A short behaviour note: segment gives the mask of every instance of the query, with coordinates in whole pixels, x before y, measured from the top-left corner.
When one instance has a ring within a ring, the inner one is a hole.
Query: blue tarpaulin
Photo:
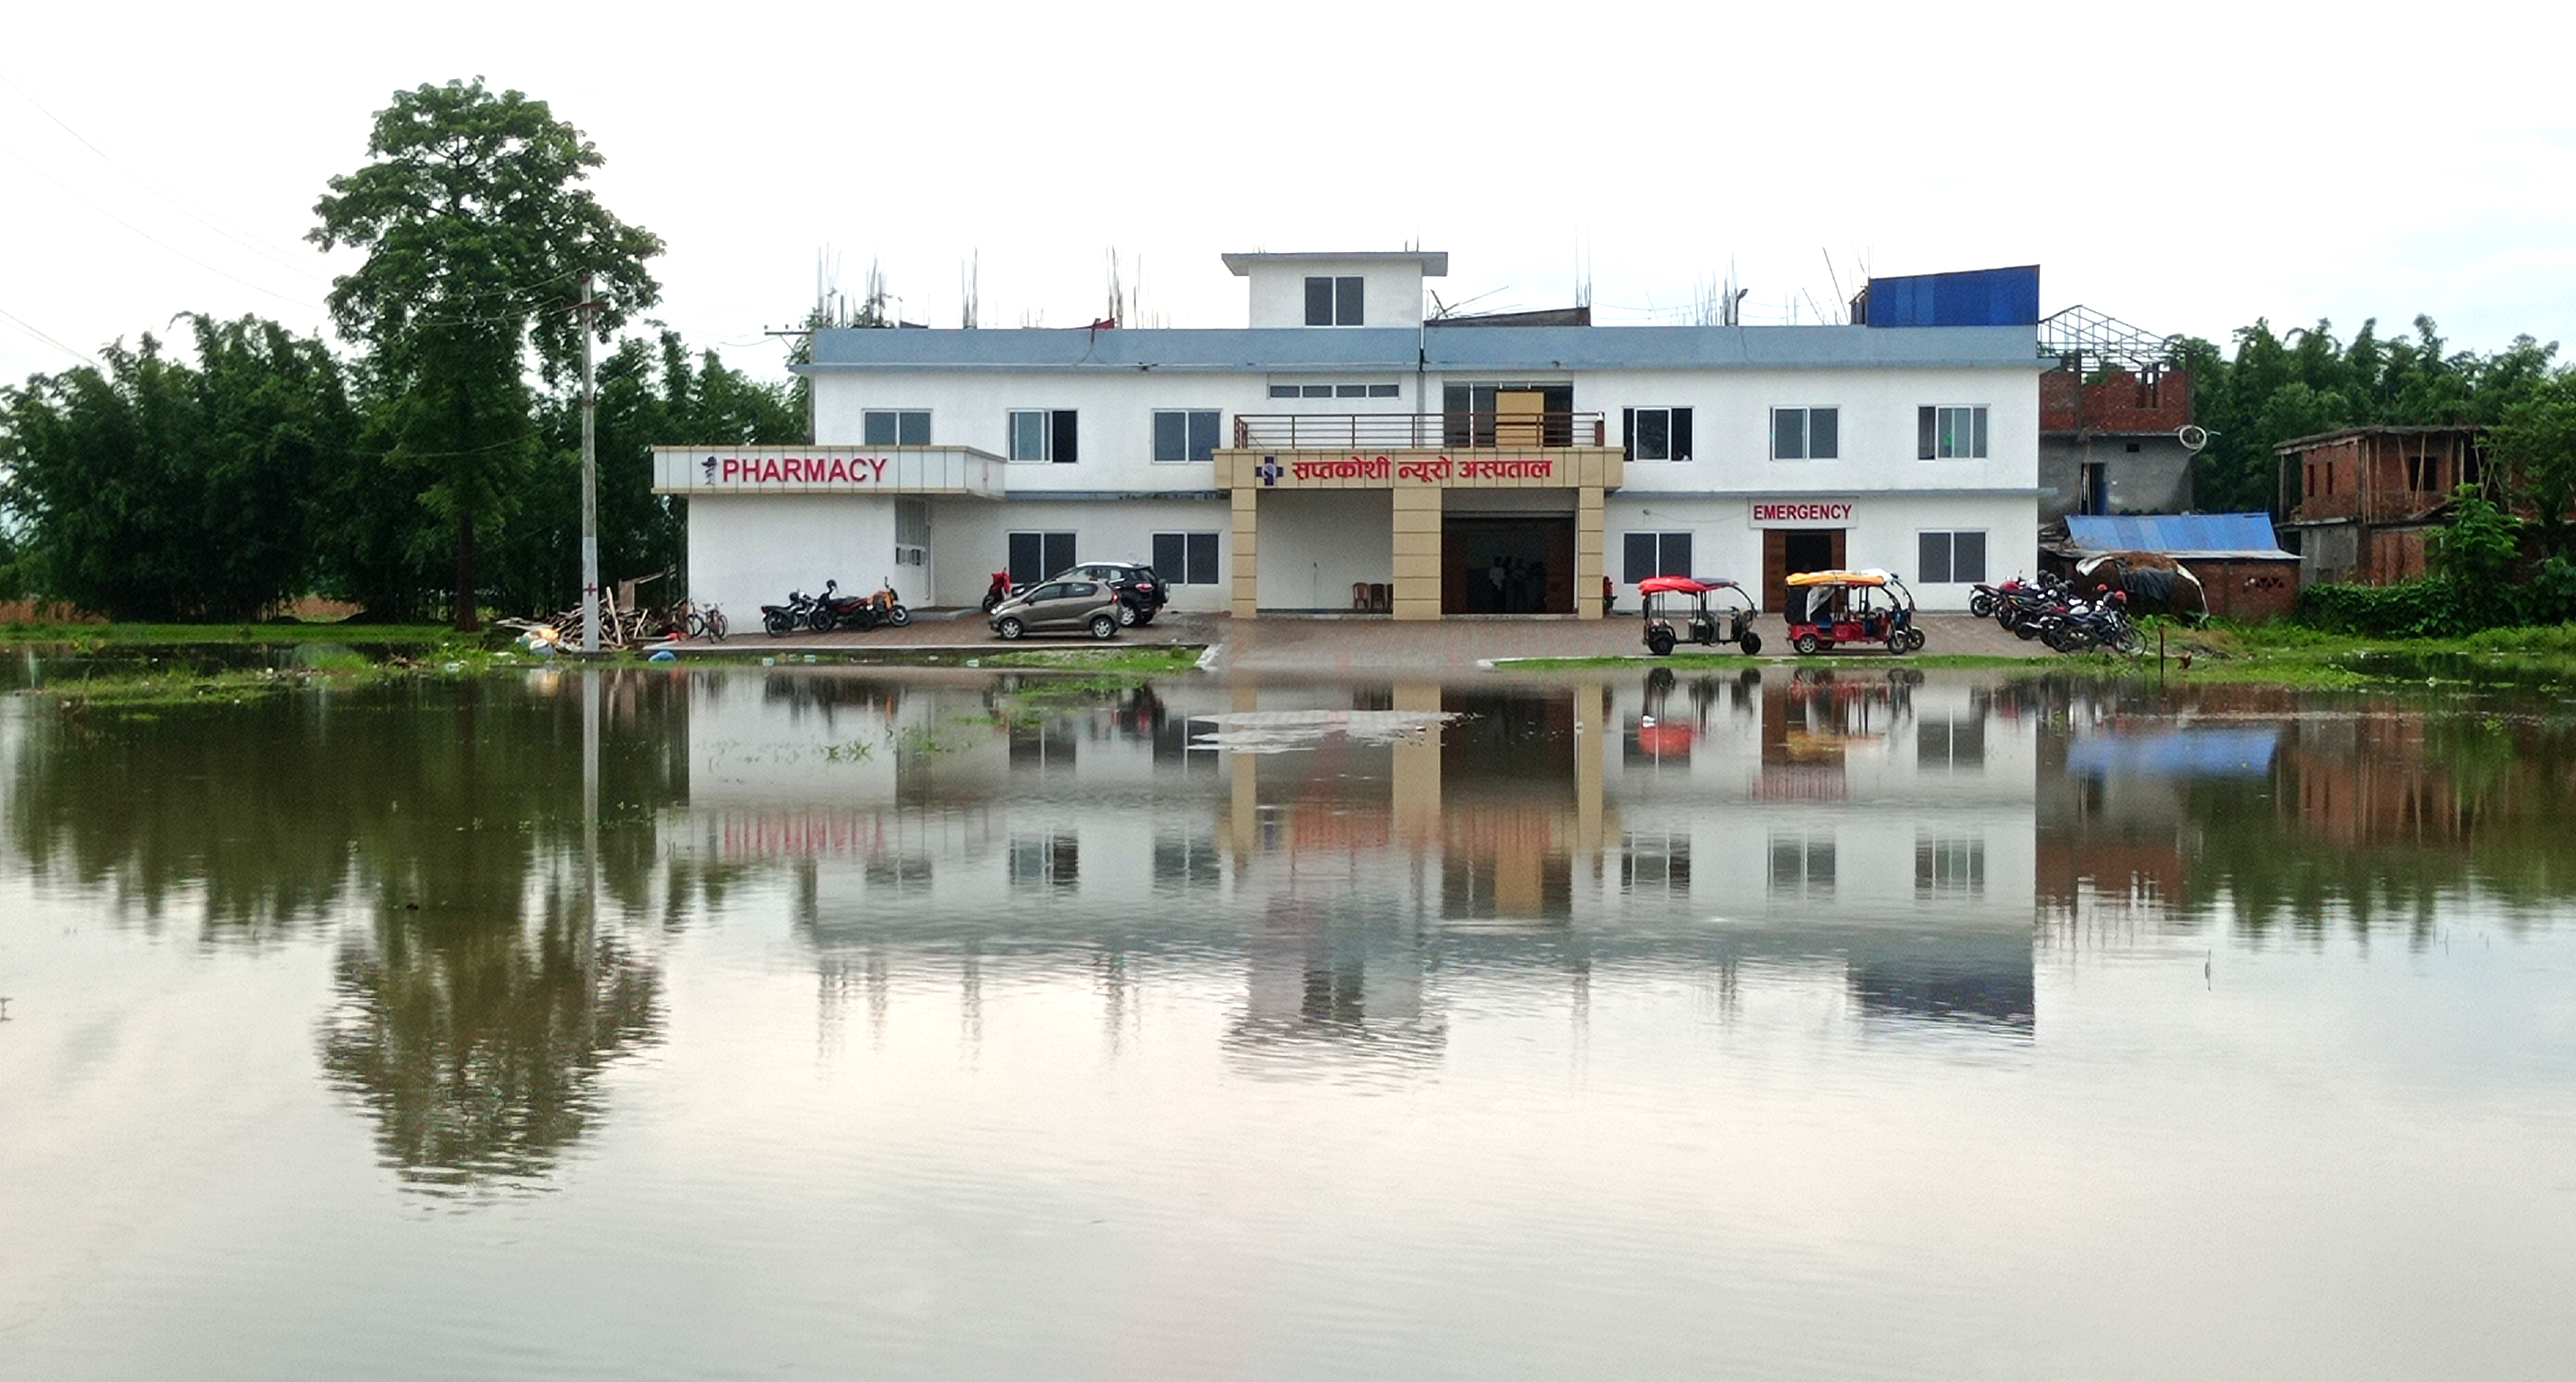
[[[2098,516],[2071,516],[2066,519],[2070,541],[2085,552],[2140,551],[2182,555],[2201,553],[2269,553],[2283,556],[2268,514],[2255,513]]]
[[[2136,776],[2157,777],[2264,777],[2270,769],[2280,731],[2277,726],[2237,728],[2198,728],[2146,734],[2106,733],[2077,738],[2069,747],[2066,763],[2069,774],[2090,777]]]
[[[2039,266],[2029,266],[1870,279],[1865,290],[1866,325],[1873,327],[1999,326],[2036,324],[2039,319]]]

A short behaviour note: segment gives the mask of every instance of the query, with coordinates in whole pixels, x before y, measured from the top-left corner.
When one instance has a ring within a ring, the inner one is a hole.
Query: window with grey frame
[[[1076,535],[1071,531],[1013,531],[1006,534],[1006,551],[1010,579],[1015,587],[1023,589],[1040,583],[1075,565]]]
[[[1623,410],[1623,446],[1630,461],[1687,461],[1692,459],[1693,415],[1690,407],[1634,407]]]
[[[1221,413],[1216,410],[1156,410],[1153,414],[1153,460],[1158,463],[1208,462],[1219,440]]]
[[[1219,583],[1219,534],[1213,531],[1198,532],[1156,532],[1151,539],[1152,566],[1168,585],[1211,585]]]
[[[1918,408],[1918,460],[1984,458],[1988,456],[1988,407],[1981,405],[1928,405]]]
[[[1772,428],[1771,456],[1776,460],[1839,459],[1839,407],[1807,407],[1776,407],[1771,410]]]
[[[1013,886],[1045,885],[1059,887],[1074,886],[1079,880],[1079,839],[1071,833],[1051,833],[1014,836],[1010,840],[1008,877]]]
[[[1305,279],[1306,321],[1307,326],[1359,326],[1365,324],[1365,279],[1360,276],[1310,276]]]
[[[1981,530],[1949,531],[1932,530],[1919,533],[1918,584],[1978,584],[1987,580],[1987,533]]]
[[[1691,868],[1690,835],[1679,832],[1631,832],[1623,835],[1620,862],[1620,883],[1623,891],[1638,894],[1686,895],[1690,890]]]
[[[869,446],[925,446],[931,443],[931,413],[927,410],[864,410],[863,415],[863,444]]]
[[[1008,459],[1017,462],[1046,462],[1069,464],[1078,460],[1076,410],[1014,410],[1009,413]]]
[[[1952,838],[1918,836],[1915,848],[1915,891],[1919,897],[1980,896],[1985,888],[1985,842],[1980,838]]]
[[[1984,762],[1984,718],[1974,715],[1963,718],[1925,718],[1917,721],[1917,771],[1982,769]]]
[[[1684,532],[1631,532],[1624,535],[1623,583],[1633,585],[1649,577],[1660,575],[1688,575],[1692,564],[1693,533]]]
[[[1824,897],[1833,895],[1836,879],[1836,850],[1832,836],[1819,837],[1776,835],[1769,840],[1768,888],[1773,895],[1792,897]]]

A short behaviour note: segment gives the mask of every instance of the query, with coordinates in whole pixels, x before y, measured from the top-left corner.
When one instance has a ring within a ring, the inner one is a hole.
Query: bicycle
[[[712,604],[701,606],[694,602],[684,602],[675,614],[674,624],[683,630],[688,638],[721,642],[725,639],[729,630],[728,622],[720,608]]]

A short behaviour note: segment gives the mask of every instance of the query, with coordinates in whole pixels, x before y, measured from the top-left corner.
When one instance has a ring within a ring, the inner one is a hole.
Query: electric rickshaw
[[[1762,643],[1752,625],[1759,613],[1751,597],[1736,581],[1720,578],[1664,575],[1646,578],[1637,584],[1643,600],[1643,637],[1646,648],[1656,656],[1668,656],[1679,642],[1709,645],[1736,643],[1747,656],[1758,655]],[[1671,596],[1675,605],[1668,610],[1664,601]]]
[[[1808,591],[1807,613],[1787,625],[1792,646],[1801,656],[1829,650],[1840,644],[1883,643],[1892,655],[1918,651],[1926,644],[1923,632],[1914,626],[1915,603],[1909,589],[1892,572],[1873,570],[1831,570],[1790,574],[1787,585]]]

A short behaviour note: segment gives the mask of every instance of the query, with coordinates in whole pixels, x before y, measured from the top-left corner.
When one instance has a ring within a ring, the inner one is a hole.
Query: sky
[[[2280,326],[2436,317],[2455,348],[2496,349],[2521,333],[2576,342],[2576,122],[2557,66],[2574,22],[2541,5],[2012,4],[1771,6],[1306,3],[1291,7],[776,4],[620,9],[463,1],[431,9],[309,4],[41,6],[11,15],[0,81],[0,381],[59,370],[189,312],[269,315],[301,330],[328,330],[321,299],[353,259],[303,242],[328,177],[363,165],[370,120],[397,89],[472,76],[546,100],[607,158],[591,185],[614,212],[664,238],[657,318],[742,367],[776,374],[783,350],[764,330],[802,319],[824,270],[854,294],[876,263],[904,319],[954,327],[972,261],[984,326],[1080,326],[1105,313],[1111,255],[1139,294],[1131,325],[1241,326],[1246,290],[1218,261],[1225,251],[1432,248],[1452,255],[1440,299],[1475,311],[1566,305],[1586,281],[1600,323],[1686,320],[1692,302],[1732,276],[1751,324],[1830,315],[1866,275],[2040,263],[2044,312],[2082,303],[2147,329],[2219,338],[2260,315]]]

